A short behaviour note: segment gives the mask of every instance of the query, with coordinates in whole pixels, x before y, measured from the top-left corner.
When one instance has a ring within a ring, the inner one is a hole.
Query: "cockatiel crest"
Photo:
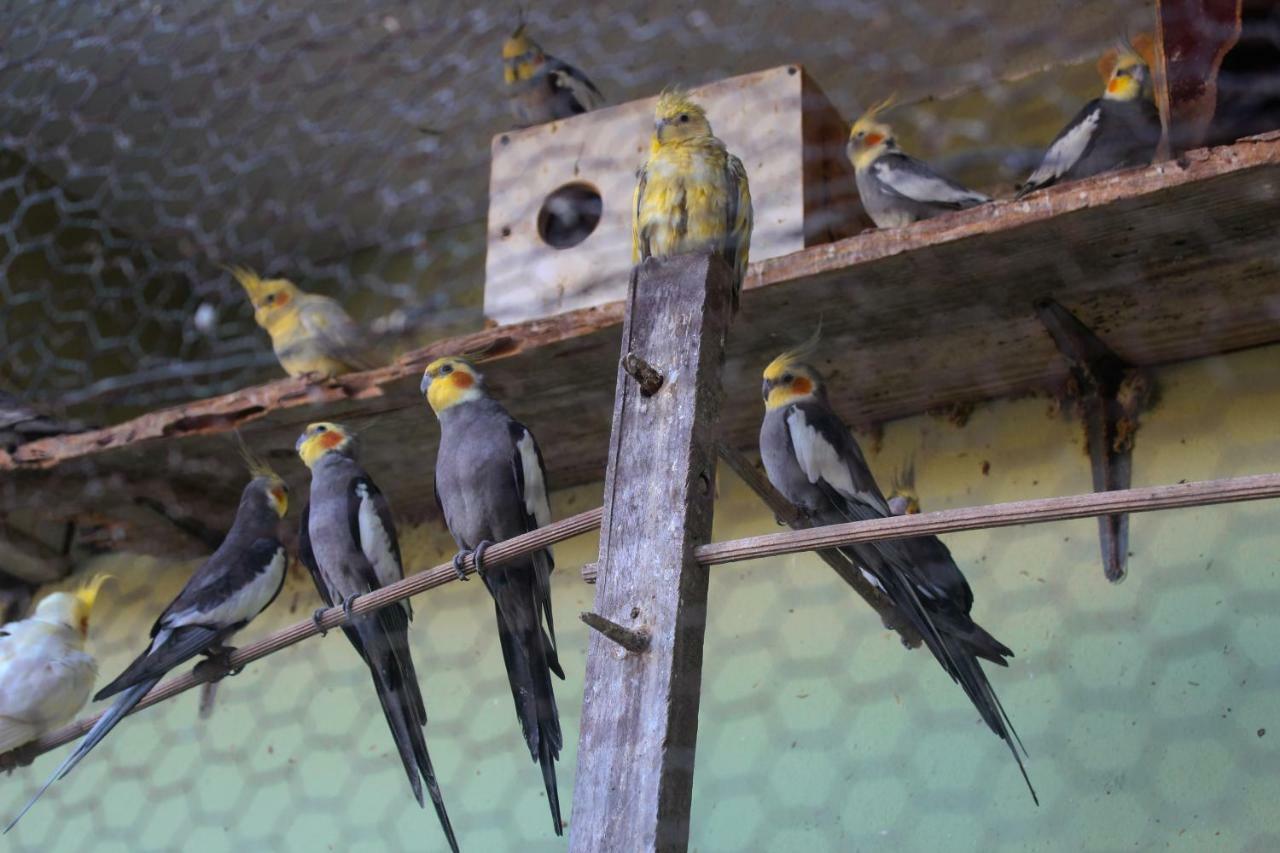
[[[41,600],[35,611],[35,618],[54,623],[64,624],[78,631],[82,640],[87,637],[91,615],[102,586],[107,580],[113,579],[112,575],[100,572],[88,580],[73,592],[55,592]]]
[[[807,363],[816,354],[821,340],[821,324],[812,335],[800,345],[777,356],[764,370],[762,393],[767,409],[774,409],[802,398],[823,394],[823,381],[819,372]]]
[[[269,331],[280,315],[295,302],[300,292],[296,285],[286,279],[264,279],[251,269],[239,266],[227,268],[245,290],[255,310],[255,321],[263,328]]]
[[[704,108],[692,100],[687,90],[672,86],[661,93],[655,107],[655,129],[652,146],[657,147],[664,144],[694,138],[713,136],[713,132]]]
[[[1150,78],[1149,61],[1133,43],[1123,41],[1099,61],[1099,70],[1106,65],[1111,65],[1106,86],[1104,97],[1113,100],[1132,101],[1143,97],[1147,94]]]
[[[251,450],[238,431],[235,434],[241,456],[252,478],[262,480],[262,486],[272,507],[281,519],[287,514],[288,504],[288,487],[284,480],[266,461]]]
[[[893,132],[890,126],[877,120],[879,115],[893,107],[896,103],[897,97],[896,92],[869,107],[851,126],[848,145],[850,159],[854,161],[856,167],[863,167],[890,146],[894,144]],[[864,164],[858,161],[865,160]]]

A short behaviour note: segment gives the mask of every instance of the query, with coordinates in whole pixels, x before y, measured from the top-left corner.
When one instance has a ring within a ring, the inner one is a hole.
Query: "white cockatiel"
[[[14,749],[70,721],[86,704],[98,674],[95,658],[84,650],[91,614],[101,585],[110,576],[100,573],[75,592],[56,592],[42,599],[31,617],[5,625],[0,631],[0,752]]]

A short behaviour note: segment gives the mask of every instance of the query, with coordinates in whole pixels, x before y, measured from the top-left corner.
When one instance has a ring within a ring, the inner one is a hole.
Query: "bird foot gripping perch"
[[[231,657],[237,649],[224,645],[217,645],[205,651],[205,659],[196,664],[193,673],[198,680],[210,683],[218,681],[229,676],[237,675],[243,670],[243,666],[236,667],[231,664]]]
[[[336,605],[341,607],[345,618],[347,622],[351,621],[353,617],[351,608],[355,602],[360,596],[356,593],[344,599],[340,597]],[[329,608],[321,607],[313,611],[312,619],[321,637],[327,636],[328,629],[323,624],[323,617]]]
[[[464,581],[469,580],[464,564],[467,557],[471,556],[474,563],[474,569],[477,574],[483,572],[483,562],[485,551],[495,543],[488,540],[481,540],[474,549],[460,549],[454,556],[452,560],[453,567],[459,580]]]

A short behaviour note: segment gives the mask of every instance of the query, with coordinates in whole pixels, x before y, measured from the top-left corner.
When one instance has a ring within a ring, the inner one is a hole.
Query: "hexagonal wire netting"
[[[514,7],[422,2],[12,2],[0,9],[6,32],[0,54],[0,389],[91,423],[110,424],[155,407],[228,392],[281,374],[228,265],[247,264],[338,298],[381,345],[395,352],[481,325],[491,137],[511,126],[501,86],[500,44],[514,26]],[[1274,765],[1280,690],[1268,652],[1280,639],[1275,538],[1265,505],[1135,519],[1132,580],[1118,589],[1101,584],[1092,521],[948,538],[977,591],[979,619],[1019,654],[1010,669],[991,676],[1033,756],[1030,768],[1046,805],[1033,809],[1006,753],[923,652],[905,653],[811,556],[722,567],[714,572],[692,836],[697,849],[1274,849],[1280,842]],[[1151,29],[1152,4],[909,3],[715,4],[541,5],[524,15],[547,49],[586,69],[612,103],[800,61],[846,118],[895,90],[903,146],[974,187],[1006,189],[1028,172],[1051,135],[1100,87],[1093,61],[1116,35]],[[281,652],[222,686],[211,719],[198,723],[190,696],[128,721],[18,828],[14,849],[437,849],[435,819],[413,808],[361,667],[339,638]],[[474,583],[431,593],[413,637],[432,719],[427,731],[453,820],[467,849],[554,849],[543,794],[514,728],[487,602]],[[893,423],[870,459],[881,479],[912,456],[927,509],[1089,490],[1076,426],[1059,421],[1046,430],[1038,402],[984,406],[963,431],[923,417]],[[1146,420],[1135,468],[1146,483],[1274,469],[1276,374],[1256,352],[1163,372],[1161,409]],[[105,678],[123,666],[190,566],[112,555],[111,617],[92,636]],[[567,737],[560,769],[562,802],[570,803],[586,633],[561,617],[568,681],[557,689]],[[773,523],[749,492],[722,476],[717,538],[767,532]],[[574,578],[596,549],[586,540],[560,547],[554,601],[564,615],[590,607],[591,590]],[[251,634],[283,626],[316,605],[308,581],[299,575]],[[404,531],[411,571],[448,555],[438,532]],[[0,802],[10,814],[61,752],[12,777]],[[557,496],[557,517],[595,505],[598,487]],[[1275,40],[1266,20],[1252,35]]]

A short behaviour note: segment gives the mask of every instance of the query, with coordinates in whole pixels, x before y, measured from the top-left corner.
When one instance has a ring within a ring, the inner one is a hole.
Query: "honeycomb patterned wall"
[[[1086,520],[945,537],[975,589],[977,619],[1018,653],[1010,669],[991,672],[992,681],[1031,754],[1028,768],[1043,803],[1034,807],[1005,747],[981,726],[973,709],[924,651],[906,652],[821,562],[805,554],[713,569],[691,846],[698,851],[1063,851],[1090,850],[1267,851],[1280,849],[1280,676],[1274,660],[1280,644],[1280,506],[1266,502],[1134,516],[1129,580],[1117,587],[1103,581],[1093,521]],[[211,720],[199,724],[193,693],[128,720],[5,839],[13,851],[361,851],[445,849],[434,817],[413,804],[362,667],[339,633],[291,648],[222,683]],[[412,638],[430,714],[428,740],[462,847],[474,851],[565,849],[553,835],[537,771],[519,737],[493,631],[493,610],[480,583],[455,583],[419,599]],[[1047,416],[1044,399],[983,405],[962,430],[926,416],[890,424],[870,460],[882,481],[913,454],[925,510],[1086,491],[1089,473],[1075,424]],[[1280,469],[1278,347],[1160,370],[1162,398],[1141,429],[1134,458],[1137,486]],[[125,664],[188,569],[117,556],[90,567],[118,574],[91,638],[107,678]],[[567,742],[559,767],[563,801],[571,800],[586,630],[573,616],[590,606],[592,590],[578,579],[578,568],[596,556],[593,538],[561,545],[554,594],[567,681],[557,687]],[[717,539],[774,531],[773,519],[730,473],[721,472]],[[317,605],[308,582],[298,575],[250,637],[304,617]],[[0,814],[11,814],[62,757],[57,751],[9,777],[0,796]],[[412,568],[442,560],[449,546],[439,531],[418,529],[403,535]],[[557,495],[558,517],[592,506],[599,488]]]

